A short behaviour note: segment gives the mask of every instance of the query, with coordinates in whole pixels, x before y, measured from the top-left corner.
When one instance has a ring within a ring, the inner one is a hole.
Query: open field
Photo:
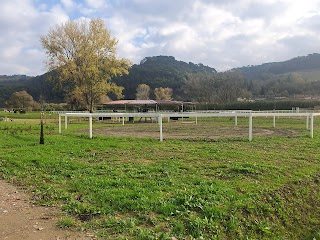
[[[304,119],[277,119],[277,128],[272,128],[272,119],[254,119],[254,135],[252,143],[247,140],[248,119],[238,119],[238,126],[234,127],[234,120],[228,118],[200,119],[196,126],[191,118],[188,123],[175,122],[163,124],[165,142],[159,142],[157,123],[139,123],[122,125],[114,122],[104,123],[98,122],[94,124],[94,139],[88,139],[88,125],[85,120],[71,119],[72,124],[59,136],[56,118],[45,125],[45,145],[39,145],[39,121],[17,120],[10,122],[0,122],[0,177],[23,187],[30,192],[39,204],[59,206],[70,216],[59,221],[59,226],[94,231],[103,239],[320,239],[320,119],[315,120],[314,139],[310,139]]]

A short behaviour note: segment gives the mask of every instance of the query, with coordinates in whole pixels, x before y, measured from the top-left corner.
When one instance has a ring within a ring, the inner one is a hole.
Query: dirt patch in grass
[[[92,240],[96,239],[93,234],[92,234],[60,229],[57,225],[58,220],[62,216],[61,212],[54,208],[42,207],[32,204],[30,196],[26,194],[20,189],[13,186],[0,179],[0,239],[17,240],[17,239],[32,240],[36,239],[49,240]]]
[[[163,125],[163,135],[164,139],[171,139],[202,138],[206,139],[229,138],[247,138],[249,133],[248,127],[232,126],[224,126],[218,127],[205,124],[186,123],[176,122],[171,122],[173,123]],[[155,123],[131,123],[129,124],[121,125],[117,124],[104,126],[102,124],[93,129],[93,134],[96,135],[117,136],[128,137],[142,137],[159,138],[160,132],[159,125]],[[266,128],[261,128],[253,127],[253,137],[273,136],[296,137],[301,135],[306,132],[302,130],[292,129]],[[88,132],[88,130],[83,130],[83,132]]]

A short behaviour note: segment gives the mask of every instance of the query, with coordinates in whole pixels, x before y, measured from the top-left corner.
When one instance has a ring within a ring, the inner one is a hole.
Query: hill
[[[265,96],[270,98],[277,97],[290,97],[298,95],[307,96],[318,96],[320,92],[320,54],[315,53],[304,56],[297,57],[287,61],[267,63],[261,65],[236,68],[242,72],[246,80],[248,89],[255,96]]]
[[[18,91],[23,90],[27,87],[26,86],[27,79],[28,79],[32,78],[25,75],[14,75],[10,76],[4,75],[0,75],[0,106],[4,106],[6,101],[8,100],[12,93]]]
[[[44,96],[45,101],[50,102],[62,102],[64,97],[62,92],[53,90],[54,88],[53,84],[47,81],[48,77],[51,73],[46,73],[40,76],[32,77],[24,75],[14,75],[12,76],[0,75],[0,107],[5,107],[5,103],[10,97],[14,92],[25,90],[35,99],[33,100],[39,101],[40,95]]]
[[[140,84],[145,84],[149,85],[153,89],[159,87],[168,87],[173,89],[173,95],[174,99],[178,100],[183,98],[183,93],[182,86],[184,86],[186,78],[189,74],[194,73],[216,73],[217,71],[213,68],[206,66],[202,64],[195,64],[191,62],[187,63],[182,61],[177,61],[174,57],[170,56],[156,56],[154,57],[146,57],[138,64],[133,65],[128,74],[114,80],[117,84],[124,87],[124,94],[126,99],[135,99],[136,88]]]
[[[232,70],[241,71],[245,78],[246,87],[253,97],[261,97],[272,98],[277,97],[316,96],[320,96],[320,54],[314,53],[306,56],[298,57],[286,61],[280,62],[265,63],[260,65],[241,67]],[[118,78],[112,79],[116,84],[124,87],[124,97],[127,99],[135,99],[136,88],[140,84],[147,84],[153,89],[160,87],[168,87],[173,89],[173,99],[180,100],[190,99],[183,90],[186,82],[188,74],[213,73],[218,72],[213,68],[200,64],[188,63],[176,60],[173,56],[155,56],[145,58],[138,64],[134,64],[129,71],[129,74]],[[62,92],[57,92],[53,90],[54,86],[45,79],[52,73],[47,73],[43,75],[34,77],[22,75],[16,75],[12,76],[0,75],[0,106],[4,106],[6,100],[10,97],[13,92],[24,90],[31,94],[37,102],[42,94],[47,102],[62,102],[64,97]]]
[[[186,63],[182,61],[177,61],[174,57],[168,56],[157,56],[155,57],[147,57],[138,64],[133,65],[129,72],[129,74],[112,80],[117,84],[124,87],[124,96],[128,99],[134,99],[135,97],[136,89],[138,85],[144,83],[149,85],[153,89],[157,87],[168,87],[174,89],[174,98],[179,99],[183,98],[183,93],[182,86],[184,86],[187,75],[193,73],[202,73],[206,72],[215,73],[216,70],[202,64]],[[5,101],[16,91],[25,90],[37,101],[42,93],[47,102],[63,102],[63,93],[54,91],[54,87],[46,79],[50,73],[45,74],[40,76],[30,77],[18,75],[12,76],[4,76],[0,77],[0,85],[1,89],[0,94],[0,106],[4,106]]]
[[[242,71],[247,79],[250,80],[261,77],[261,75],[266,74],[271,74],[275,75],[296,72],[307,71],[320,70],[320,54],[315,53],[305,56],[301,56],[285,61],[281,62],[277,62],[265,63],[260,65],[237,68]]]

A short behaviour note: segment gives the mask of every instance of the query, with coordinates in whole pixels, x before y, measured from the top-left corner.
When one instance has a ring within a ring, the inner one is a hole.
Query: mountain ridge
[[[320,70],[320,54],[316,53],[313,53],[306,56],[299,56],[288,60],[277,62],[271,62],[265,63],[258,65],[245,66],[236,68],[233,68],[239,70],[250,80],[260,74],[266,73],[269,74],[281,74],[294,72],[314,70]]]
[[[195,64],[191,62],[188,63],[181,61],[176,60],[173,56],[155,56],[153,57],[147,57],[141,60],[140,64],[134,64],[129,71],[129,74],[114,79],[116,84],[124,87],[124,92],[125,98],[130,99],[134,99],[136,89],[139,84],[145,84],[149,85],[152,90],[158,87],[168,87],[174,89],[174,98],[178,100],[183,97],[183,89],[180,87],[185,84],[186,79],[189,74],[204,73],[216,73],[217,71],[213,68],[204,65],[200,63],[199,64]]]
[[[306,56],[301,56],[280,62],[271,62],[258,65],[245,66],[232,69],[228,71],[239,71],[244,75],[248,91],[252,92],[253,96],[262,95],[269,95],[286,96],[296,94],[317,94],[318,89],[320,93],[320,54],[313,53]],[[128,75],[111,79],[117,84],[124,87],[124,97],[127,99],[134,99],[137,86],[140,84],[148,84],[153,89],[159,87],[168,87],[173,89],[173,98],[176,100],[184,100],[185,97],[183,88],[189,75],[191,74],[204,73],[210,74],[217,73],[216,69],[202,64],[197,64],[190,62],[178,61],[172,56],[155,56],[143,58],[139,64],[134,64],[129,71]],[[4,106],[6,101],[14,92],[24,90],[31,94],[36,101],[39,99],[40,95],[44,95],[47,102],[63,102],[63,94],[61,91],[56,93],[52,91],[53,87],[52,83],[46,81],[47,77],[50,73],[45,74],[33,77],[24,75],[0,75],[0,105]]]

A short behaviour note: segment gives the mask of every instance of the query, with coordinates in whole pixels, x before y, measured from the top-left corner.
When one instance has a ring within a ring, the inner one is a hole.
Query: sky
[[[47,71],[45,64],[46,56],[39,39],[48,33],[50,27],[72,20],[99,18],[103,19],[112,36],[118,39],[118,58],[129,58],[133,63],[138,64],[145,57],[164,55],[173,56],[178,60],[188,62],[201,63],[222,71],[237,67],[288,60],[298,56],[303,56],[313,53],[320,53],[320,0],[0,0],[0,75],[24,74],[30,76],[41,75]]]

